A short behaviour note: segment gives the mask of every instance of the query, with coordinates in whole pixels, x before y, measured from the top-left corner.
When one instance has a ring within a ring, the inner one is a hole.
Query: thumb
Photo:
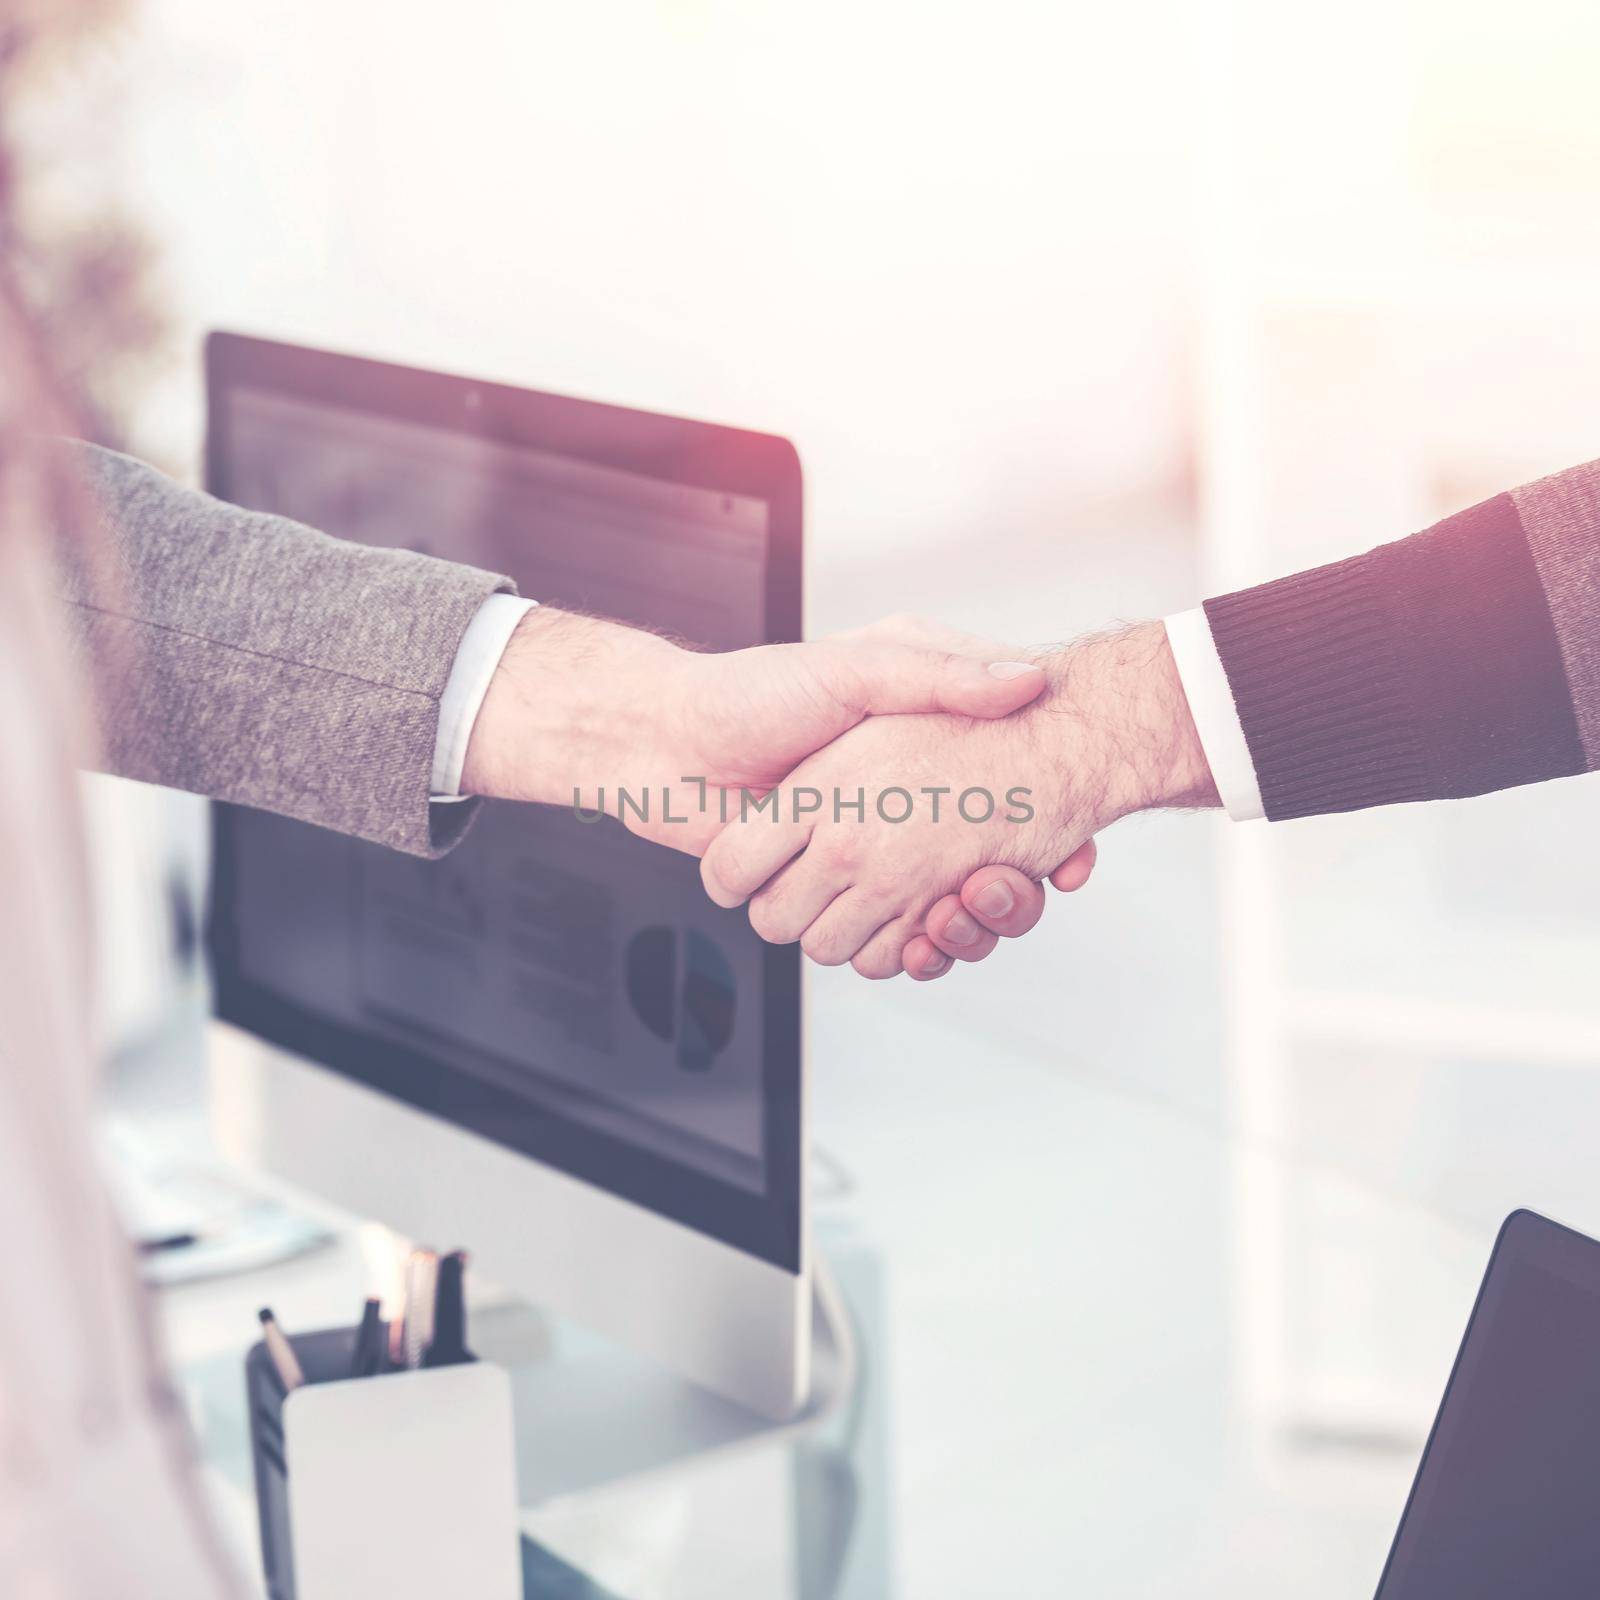
[[[857,715],[932,712],[944,712],[982,718],[1001,718],[1034,700],[1046,685],[1046,674],[1037,664],[1013,660],[988,661],[950,652],[866,641],[838,647],[842,697]]]
[[[1097,862],[1097,844],[1092,838],[1082,845],[1068,858],[1050,873],[1049,880],[1056,889],[1062,892],[1074,892],[1088,882]]]

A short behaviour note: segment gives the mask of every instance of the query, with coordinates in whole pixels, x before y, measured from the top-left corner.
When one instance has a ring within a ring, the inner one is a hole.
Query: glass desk
[[[827,973],[814,985],[812,1055],[817,1233],[854,1311],[864,1368],[858,1401],[817,1436],[753,1445],[526,1510],[535,1593],[630,1600],[871,1600],[990,1596],[1365,1598],[1371,1594],[1493,1236],[1495,1218],[1452,1222],[1312,1158],[1229,1131],[1225,1118],[1016,1038],[986,1043],[955,997]],[[239,1365],[264,1302],[294,1331],[349,1322],[364,1290],[357,1232],[346,1220],[327,1249],[261,1273],[161,1291],[168,1341],[200,1435],[219,1516],[250,1570],[257,1570]]]

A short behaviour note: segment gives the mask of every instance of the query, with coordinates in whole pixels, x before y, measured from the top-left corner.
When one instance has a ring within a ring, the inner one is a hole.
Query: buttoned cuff
[[[1204,610],[1197,608],[1164,619],[1164,627],[1194,723],[1219,796],[1229,816],[1237,821],[1262,819],[1265,814],[1259,782],[1232,692]]]
[[[470,738],[490,682],[516,626],[536,602],[500,592],[485,599],[463,635],[440,700],[430,799],[436,802],[452,802],[470,798],[460,793],[461,775]]]

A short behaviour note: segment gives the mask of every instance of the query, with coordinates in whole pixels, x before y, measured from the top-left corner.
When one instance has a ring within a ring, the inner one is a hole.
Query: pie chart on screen
[[[674,1046],[676,1065],[684,1071],[705,1072],[731,1041],[735,1014],[735,986],[732,972],[716,944],[697,931],[657,926],[643,929],[630,940],[626,955],[626,985],[631,1006],[643,1025],[659,1039]]]

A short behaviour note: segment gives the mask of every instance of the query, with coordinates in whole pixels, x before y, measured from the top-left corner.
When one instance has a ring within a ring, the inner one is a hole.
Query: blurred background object
[[[1402,535],[1511,484],[1600,453],[1600,116],[1592,89],[1600,13],[1588,0],[1356,0],[1339,11],[1259,0],[951,4],[886,0],[621,0],[578,6],[461,0],[449,10],[284,0],[266,13],[198,0],[9,9],[0,40],[0,107],[41,158],[37,193],[5,186],[0,226],[45,307],[93,428],[195,478],[200,444],[199,338],[217,325],[790,434],[807,467],[813,633],[905,609],[1030,643],[1144,615]],[[911,1010],[977,1071],[999,1049],[1223,1142],[1227,1176],[1196,1192],[1137,1149],[1090,1152],[1054,1129],[1061,1162],[1105,1161],[1106,1227],[1144,1197],[1216,1222],[1190,1266],[1219,1290],[1186,1305],[1171,1335],[1227,1360],[1185,1381],[1248,1415],[1277,1530],[1215,1557],[1217,1571],[1330,1595],[1384,1546],[1498,1217],[1522,1203],[1600,1231],[1587,1132],[1600,1118],[1599,862],[1592,777],[1462,804],[1264,827],[1168,816],[1129,823],[1106,839],[1096,880],[1023,943],[925,990],[821,972],[811,987],[820,1050],[893,1052]],[[119,1037],[150,1037],[188,987],[182,913],[197,871],[198,808],[145,794],[102,823],[101,859],[117,869],[102,968]],[[895,1424],[900,1454],[930,1449],[936,1391],[908,1359]],[[937,1264],[900,1264],[894,1326],[915,1331],[950,1292]],[[900,1487],[905,1525],[955,1526],[950,1483],[930,1469]],[[953,1552],[907,1542],[908,1593],[932,1593]],[[966,1508],[1004,1538],[1021,1512],[997,1494]],[[1071,1268],[1077,1235],[1029,1266]],[[960,1183],[1005,1185],[979,1155]],[[1048,1377],[1028,1373],[1029,1403],[1048,1411]],[[108,194],[144,233],[109,221]]]
[[[125,0],[10,0],[0,14],[0,116],[9,163],[0,172],[0,252],[51,352],[54,370],[86,436],[114,448],[126,448],[151,384],[173,362],[176,327],[159,273],[159,248],[132,209],[118,151],[126,126],[119,61],[132,39]]]
[[[153,384],[178,372],[179,327],[160,268],[160,247],[138,214],[120,154],[130,124],[125,61],[135,36],[124,0],[7,0],[0,15],[0,257],[46,341],[57,381],[83,436],[117,449],[140,448],[160,464],[185,468],[193,461],[192,440],[171,451],[140,426]],[[189,980],[195,951],[198,876],[194,848],[201,811],[192,800],[92,775],[85,785],[101,962],[103,1023],[114,1044],[139,1040],[160,1029]]]

